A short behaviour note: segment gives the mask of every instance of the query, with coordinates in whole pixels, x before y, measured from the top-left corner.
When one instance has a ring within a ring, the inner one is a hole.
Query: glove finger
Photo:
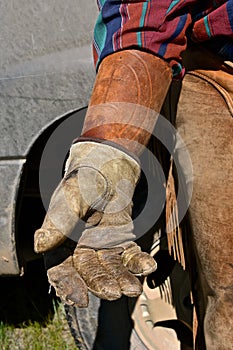
[[[42,227],[35,232],[34,239],[34,248],[35,252],[39,253],[43,253],[57,247],[63,243],[73,230],[78,221],[79,209],[79,191],[77,185],[77,180],[73,177],[68,178],[64,178],[53,193],[48,210],[43,223]]]
[[[117,281],[121,289],[122,294],[131,297],[135,297],[139,296],[142,292],[142,286],[139,280],[124,267],[122,263],[122,259],[120,253],[115,249],[104,249],[97,252],[98,256],[100,262],[106,269]],[[122,249],[121,250],[122,253]]]
[[[48,279],[50,283],[54,288],[57,296],[61,299],[63,303],[70,305],[74,305],[78,307],[88,307],[88,292],[86,284],[77,272],[72,263],[72,258],[71,256],[60,264],[51,268],[47,270]]]
[[[66,239],[68,237],[58,230],[50,219],[48,215],[46,215],[44,222],[43,227],[35,231],[34,238],[34,251],[37,253],[44,253],[53,249],[57,247],[63,243]]]
[[[115,300],[120,298],[122,294],[121,289],[117,281],[105,268],[100,262],[96,251],[92,249],[86,248],[77,248],[74,252],[73,257],[74,265],[77,270],[85,282],[89,290],[95,295],[102,299],[109,300]]]
[[[146,276],[153,272],[157,269],[157,265],[156,262],[152,256],[145,252],[142,252],[140,247],[135,243],[133,243],[127,248],[126,248],[122,255],[122,262],[125,267],[132,273],[135,275],[140,276]]]

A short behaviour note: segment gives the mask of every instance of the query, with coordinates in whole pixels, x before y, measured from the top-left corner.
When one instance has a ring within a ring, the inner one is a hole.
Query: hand
[[[99,297],[108,300],[114,300],[120,298],[122,294],[135,297],[141,294],[142,288],[141,283],[134,275],[147,275],[156,269],[156,263],[150,255],[141,251],[140,247],[134,243],[133,224],[131,217],[132,201],[133,193],[140,174],[139,164],[132,158],[123,152],[111,146],[90,142],[82,142],[72,146],[64,178],[53,194],[48,211],[41,229],[37,230],[35,234],[35,251],[44,253],[50,251],[49,256],[56,256],[60,257],[66,253],[62,261],[48,268],[48,277],[50,282],[54,287],[58,296],[66,303],[84,307],[88,305],[88,290]],[[86,227],[81,237],[77,239],[77,245],[73,251],[67,247],[67,239],[80,219],[86,222]]]
[[[139,280],[135,275],[140,276],[148,275],[152,270],[151,258],[147,253],[143,253],[138,245],[132,242],[132,245],[124,250],[121,248],[114,248],[98,250],[87,248],[75,248],[74,252],[70,251],[68,256],[63,261],[48,269],[47,273],[50,284],[54,287],[57,295],[64,303],[81,307],[88,307],[88,290],[101,299],[111,300],[115,300],[119,298],[123,295],[130,297],[136,297],[140,295],[142,291],[142,286]],[[47,267],[50,259],[50,264],[57,261],[57,255],[59,255],[59,260],[64,252],[64,247],[62,252],[60,247],[44,256],[47,261]],[[152,265],[156,266],[154,260]]]

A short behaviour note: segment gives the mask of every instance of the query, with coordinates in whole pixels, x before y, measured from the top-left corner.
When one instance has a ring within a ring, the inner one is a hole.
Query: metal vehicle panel
[[[1,195],[0,208],[0,275],[13,275],[21,273],[21,267],[18,262],[18,249],[15,234],[15,213],[18,193],[24,164],[32,147],[45,130],[69,110],[84,108],[88,103],[95,75],[92,57],[91,46],[94,24],[97,14],[97,8],[95,0],[88,1],[84,0],[71,0],[65,1],[59,0],[47,2],[43,0],[23,0],[19,2],[14,1],[2,2],[0,8],[1,31],[0,36],[0,123],[0,191]],[[23,235],[23,231],[18,234]]]

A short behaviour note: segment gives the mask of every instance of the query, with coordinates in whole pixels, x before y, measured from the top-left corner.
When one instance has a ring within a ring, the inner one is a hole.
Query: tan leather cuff
[[[143,148],[148,142],[165,98],[172,79],[172,74],[170,66],[163,60],[149,53],[137,50],[125,50],[110,55],[104,59],[99,68],[86,117],[84,123],[82,134],[83,137],[96,138],[112,141],[124,147],[138,156],[142,152]]]

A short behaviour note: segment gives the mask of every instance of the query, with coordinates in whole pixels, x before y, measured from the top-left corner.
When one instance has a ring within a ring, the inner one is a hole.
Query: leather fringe
[[[171,156],[169,173],[167,182],[166,191],[166,229],[168,245],[168,251],[171,256],[173,252],[174,259],[178,261],[185,270],[185,260],[181,228],[179,224],[178,209],[176,196],[175,183],[173,175],[173,159]]]
[[[173,303],[173,298],[171,284],[169,276],[159,287],[160,295],[161,299],[162,299],[167,303],[174,306]]]

